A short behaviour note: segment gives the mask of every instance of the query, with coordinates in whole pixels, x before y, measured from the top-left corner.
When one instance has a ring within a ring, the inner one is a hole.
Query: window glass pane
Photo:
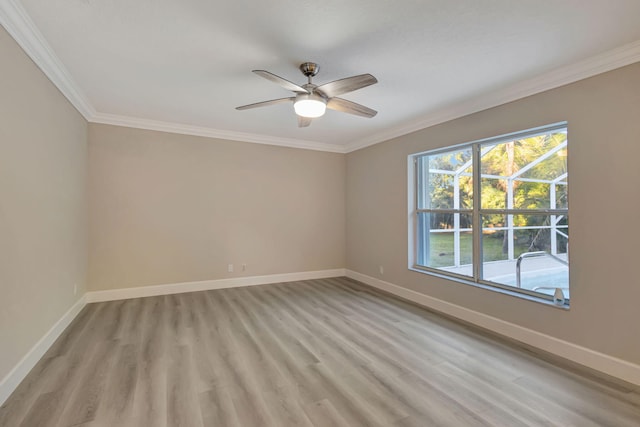
[[[482,209],[533,209],[566,208],[567,148],[566,131],[551,133],[494,144],[485,144],[481,146]]]
[[[563,215],[548,215],[482,215],[483,226],[481,243],[483,254],[483,279],[509,286],[518,287],[517,267],[518,257],[522,256],[520,263],[520,288],[553,295],[556,287],[562,288],[565,297],[569,297],[568,288],[568,224],[567,217]]]
[[[470,147],[465,149],[457,150],[419,158],[418,163],[419,173],[418,209],[472,209],[473,186],[472,179],[472,152]]]
[[[472,276],[472,218],[472,214],[423,212],[418,214],[418,228],[420,233],[418,241],[418,264],[425,266],[465,275]]]

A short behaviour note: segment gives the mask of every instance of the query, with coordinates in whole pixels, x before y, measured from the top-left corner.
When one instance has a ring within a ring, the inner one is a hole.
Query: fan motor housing
[[[319,67],[318,64],[311,62],[304,62],[306,63],[302,63],[299,67],[300,71],[306,76],[308,77],[312,77],[316,75],[319,71]]]

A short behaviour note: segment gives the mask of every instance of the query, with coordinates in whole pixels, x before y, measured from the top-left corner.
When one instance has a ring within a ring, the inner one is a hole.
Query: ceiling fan
[[[289,102],[293,102],[295,111],[298,117],[298,127],[308,127],[313,118],[321,117],[327,108],[364,117],[371,118],[376,115],[377,111],[351,101],[337,97],[338,96],[377,83],[377,79],[372,74],[362,74],[329,82],[318,86],[312,83],[312,78],[319,72],[319,66],[312,62],[305,62],[299,66],[300,71],[308,78],[308,82],[302,86],[298,85],[265,70],[253,70],[253,73],[273,82],[288,90],[293,91],[296,95],[292,97],[275,99],[236,107],[237,110],[243,110]]]

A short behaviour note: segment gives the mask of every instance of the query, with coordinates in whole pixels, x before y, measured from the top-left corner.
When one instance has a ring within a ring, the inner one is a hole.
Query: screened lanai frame
[[[515,232],[519,230],[532,229],[549,229],[550,239],[550,256],[558,258],[558,237],[566,238],[566,255],[568,260],[568,232],[568,224],[560,223],[568,218],[568,205],[558,206],[556,194],[558,187],[567,187],[568,183],[567,171],[551,179],[531,178],[526,177],[526,173],[554,155],[566,155],[568,138],[543,153],[508,176],[485,174],[481,169],[481,158],[499,145],[508,142],[549,134],[567,132],[567,122],[563,122],[524,131],[409,155],[409,244],[409,268],[468,281],[531,295],[537,298],[553,299],[550,295],[483,279],[482,235],[487,230],[482,228],[482,215],[503,215],[506,219],[506,224],[501,227],[491,227],[492,231],[503,231],[507,233],[506,239],[508,247],[505,261],[515,261]],[[431,200],[427,194],[420,194],[418,188],[428,192],[428,185],[419,186],[419,182],[424,182],[431,174],[445,174],[453,177],[453,205],[450,209],[441,207],[432,209],[423,202]],[[514,207],[514,181],[541,183],[549,186],[548,208],[524,209]],[[451,271],[428,266],[426,260],[431,254],[428,249],[429,233],[453,233],[453,263]],[[502,209],[482,208],[481,187],[483,179],[498,179],[506,182],[506,206]],[[424,162],[420,163],[420,159],[426,159],[427,165],[429,157],[464,149],[472,151],[471,159],[459,165],[453,170],[441,170],[424,167]],[[476,229],[482,232],[472,233],[472,259],[473,273],[468,275],[456,273],[455,268],[463,266],[461,252],[461,234]],[[433,229],[427,224],[421,224],[418,219],[419,215],[424,214],[453,214],[453,227],[445,229]],[[473,176],[476,172],[480,179],[473,179],[473,209],[461,207],[460,194],[460,176]],[[549,220],[549,224],[519,226],[514,224],[515,215],[545,215]],[[472,217],[471,228],[462,228],[460,219],[463,214]],[[473,172],[466,171],[472,166]]]

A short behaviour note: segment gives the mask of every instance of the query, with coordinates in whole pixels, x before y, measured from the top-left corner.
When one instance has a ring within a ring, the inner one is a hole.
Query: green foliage
[[[551,207],[551,182],[532,182],[521,179],[552,181],[563,176],[567,172],[566,147],[550,155],[546,154],[566,141],[566,132],[546,134],[497,144],[482,146],[481,169],[482,180],[481,187],[482,209],[505,209],[508,205],[508,186],[510,177],[513,188],[513,209],[547,209]],[[472,154],[470,147],[428,157],[429,172],[429,200],[431,209],[473,209],[473,187],[471,162]],[[454,214],[431,214],[430,219],[431,229],[453,229]],[[543,226],[549,217],[542,215],[520,215],[514,217],[514,226]],[[556,193],[555,202],[557,208],[567,208],[567,187],[562,178],[555,186]],[[490,215],[482,217],[483,228],[502,227],[506,225],[504,215]],[[456,173],[459,181],[459,206],[454,206],[454,196]],[[461,228],[469,227],[470,216],[461,215]],[[533,240],[529,246],[536,246]],[[539,247],[547,242],[540,242]]]
[[[566,133],[552,133],[503,143],[482,148],[488,150],[481,158],[481,169],[482,175],[491,175],[505,178],[499,179],[487,178],[483,180],[482,205],[483,209],[500,208],[506,208],[507,188],[507,178],[533,163],[554,148],[566,141]],[[566,149],[559,151],[560,155],[553,154],[527,170],[513,180],[513,207],[517,209],[545,209],[550,207],[550,191],[551,187],[550,183],[522,181],[517,178],[552,181],[566,173]],[[556,190],[561,189],[560,193],[566,200],[566,185],[556,185]]]

